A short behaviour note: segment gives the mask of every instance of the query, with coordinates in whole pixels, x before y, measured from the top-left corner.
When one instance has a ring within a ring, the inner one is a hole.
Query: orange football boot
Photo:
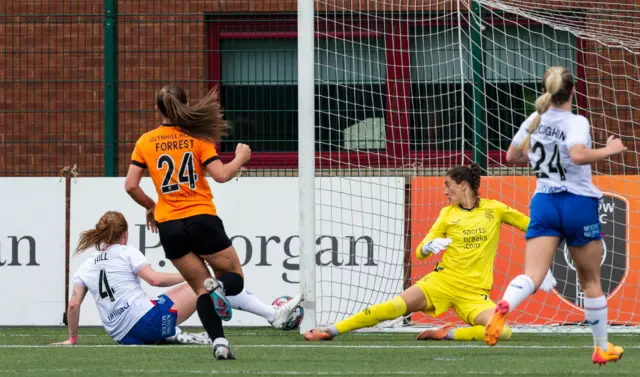
[[[332,340],[334,336],[332,334],[327,328],[317,328],[307,331],[304,335],[304,339],[307,341],[327,341]]]
[[[449,331],[457,327],[452,323],[448,323],[443,326],[439,328],[435,329],[429,329],[424,331],[417,336],[416,340],[441,340],[445,338]]]
[[[485,342],[490,346],[496,345],[502,333],[509,311],[510,306],[508,302],[504,300],[498,302],[493,314],[485,328]]]
[[[624,351],[622,347],[615,346],[611,343],[608,343],[608,347],[607,351],[603,351],[601,347],[596,347],[592,356],[592,360],[594,364],[603,365],[610,361],[616,362],[622,358]]]

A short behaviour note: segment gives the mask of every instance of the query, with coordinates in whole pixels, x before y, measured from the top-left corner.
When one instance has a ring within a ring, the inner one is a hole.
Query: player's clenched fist
[[[239,143],[238,142],[235,153],[236,157],[241,159],[242,163],[244,163],[250,160],[251,156],[251,150],[249,146],[245,144]]]
[[[449,238],[437,238],[433,240],[426,243],[422,246],[421,251],[422,255],[427,256],[430,254],[437,254],[445,250],[453,241]]]
[[[614,155],[627,150],[627,147],[622,143],[621,139],[617,138],[615,138],[612,134],[608,139],[606,143],[606,147],[605,147],[609,152],[612,155]]]

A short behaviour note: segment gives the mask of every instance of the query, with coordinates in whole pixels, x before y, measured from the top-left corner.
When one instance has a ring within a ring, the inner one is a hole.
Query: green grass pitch
[[[319,343],[305,343],[299,333],[260,328],[227,329],[227,333],[237,357],[236,361],[213,361],[210,346],[156,346],[128,347],[116,345],[100,328],[81,329],[78,346],[51,346],[52,342],[65,340],[67,332],[65,328],[0,328],[0,375],[20,377],[35,376],[81,376],[85,377],[144,376],[331,376],[515,376],[522,377],[545,376],[553,377],[572,376],[640,376],[640,337],[636,335],[612,334],[611,339],[626,350],[623,360],[601,367],[591,364],[591,335],[544,335],[514,334],[514,340],[489,348],[482,342],[419,342],[414,340],[415,334],[359,333],[343,336],[331,342]]]

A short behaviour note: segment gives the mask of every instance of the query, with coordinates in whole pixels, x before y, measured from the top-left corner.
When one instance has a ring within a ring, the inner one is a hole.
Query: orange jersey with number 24
[[[155,210],[155,220],[159,223],[204,214],[217,215],[210,187],[206,179],[206,165],[219,158],[214,144],[193,138],[181,131],[178,127],[164,125],[142,135],[136,143],[132,156],[132,164],[143,168],[147,168],[152,179],[158,195],[158,200]]]

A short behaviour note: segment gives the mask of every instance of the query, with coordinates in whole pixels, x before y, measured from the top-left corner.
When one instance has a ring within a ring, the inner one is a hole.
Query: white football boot
[[[213,355],[216,360],[235,360],[235,355],[231,350],[229,346],[228,341],[224,338],[219,338],[214,342],[213,349]]]
[[[201,345],[212,344],[212,343],[206,332],[200,333],[192,333],[184,332],[178,327],[176,327],[176,333],[174,336],[166,338],[164,342],[171,344],[197,344]]]
[[[284,304],[276,308],[275,319],[271,323],[272,327],[278,329],[282,329],[285,324],[289,321],[292,320],[296,309],[304,300],[303,294],[299,294]]]

